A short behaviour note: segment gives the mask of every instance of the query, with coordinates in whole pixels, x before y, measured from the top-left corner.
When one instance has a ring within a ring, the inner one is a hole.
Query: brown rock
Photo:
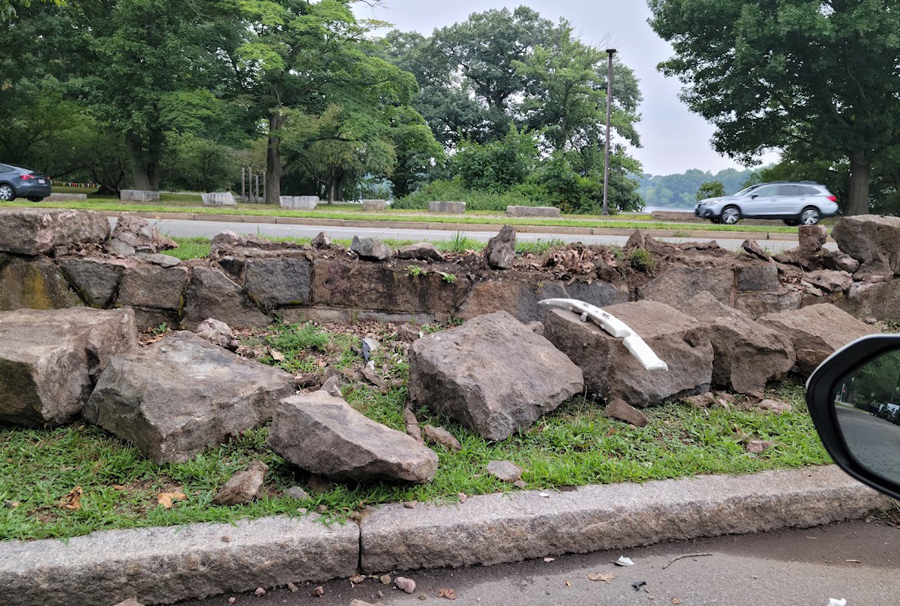
[[[246,469],[237,473],[227,482],[216,496],[212,502],[218,505],[241,505],[250,503],[260,494],[268,468],[263,462],[255,462]]]
[[[461,443],[448,431],[442,428],[426,425],[421,429],[425,439],[431,443],[441,445],[449,450],[458,451],[462,449]]]
[[[853,282],[853,276],[849,273],[843,271],[825,270],[810,272],[805,275],[805,280],[815,286],[829,292],[842,292],[848,290]]]
[[[399,589],[403,591],[408,594],[414,593],[416,589],[416,582],[410,579],[403,577],[397,577],[394,581],[395,586]]]
[[[619,398],[614,398],[606,407],[604,412],[605,416],[625,422],[638,427],[644,427],[649,423],[649,419],[642,413]]]
[[[847,253],[862,264],[857,279],[870,275],[893,275],[900,272],[900,218],[871,215],[860,216],[844,217],[838,219],[832,232],[832,236],[842,252]]]
[[[491,461],[487,466],[487,472],[504,482],[513,483],[520,480],[525,471],[523,468],[510,461]]]
[[[820,253],[827,240],[828,235],[827,228],[822,225],[801,225],[798,229],[799,250],[801,254],[808,257]]]
[[[769,399],[764,399],[757,404],[757,407],[763,410],[772,412],[778,414],[783,414],[784,412],[788,412],[792,410],[791,404]]]
[[[444,261],[444,257],[433,244],[424,242],[408,245],[400,248],[397,253],[397,257],[401,259],[423,260],[439,262]]]
[[[162,235],[156,227],[151,225],[143,218],[127,213],[121,213],[117,219],[115,228],[112,232],[110,239],[123,243],[138,252],[156,253],[160,251],[178,248],[177,243],[167,237]]]
[[[748,240],[743,242],[742,247],[747,253],[760,259],[768,262],[772,261],[771,256],[754,240]]]
[[[76,210],[34,209],[1,209],[0,214],[0,254],[5,252],[21,255],[32,256],[49,253],[60,246],[70,247],[103,243],[109,237],[110,227],[106,217],[100,213]]]
[[[311,242],[311,246],[317,249],[326,249],[332,247],[332,241],[330,237],[324,232],[320,232]]]
[[[775,445],[772,441],[752,440],[747,443],[746,448],[746,452],[754,454],[760,454],[767,450],[771,448]]]
[[[513,264],[515,257],[516,233],[515,228],[509,225],[505,225],[497,235],[490,239],[484,251],[484,255],[489,267],[493,269],[509,269]]]
[[[391,258],[394,254],[393,249],[379,240],[372,238],[361,238],[354,236],[351,245],[351,250],[355,253],[362,259],[377,261],[383,261]]]
[[[730,305],[734,290],[735,279],[733,270],[725,267],[699,268],[674,267],[647,284],[638,288],[639,299],[661,302],[680,310],[685,303],[699,292],[708,291],[718,300],[726,305]]]

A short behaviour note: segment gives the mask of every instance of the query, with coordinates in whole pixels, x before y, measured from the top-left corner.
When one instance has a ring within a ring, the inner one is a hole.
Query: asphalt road
[[[416,582],[416,592],[410,596],[371,577],[355,587],[347,579],[323,584],[324,596],[313,597],[314,584],[301,584],[295,593],[285,588],[270,590],[265,596],[227,595],[203,600],[182,602],[179,606],[227,606],[229,597],[234,597],[236,606],[349,606],[353,599],[388,606],[410,606],[423,603],[469,606],[527,606],[566,605],[626,606],[646,604],[696,606],[827,606],[831,598],[847,600],[847,606],[895,606],[900,600],[900,529],[878,523],[854,522],[817,528],[663,544],[647,548],[557,558],[552,561],[537,560],[516,564],[455,570],[415,571],[402,574]],[[622,554],[634,560],[635,566],[624,568],[613,564]],[[441,589],[453,589],[456,599],[452,601],[438,596]],[[591,574],[615,575],[607,581],[587,579]],[[709,554],[677,559],[687,554]],[[647,583],[635,590],[634,584]]]
[[[878,474],[894,482],[900,482],[900,426],[863,411],[840,406],[836,408],[838,424],[848,448],[861,464]]]
[[[177,237],[212,237],[226,229],[242,235],[258,235],[268,237],[283,237],[287,236],[312,238],[323,231],[332,238],[350,239],[354,236],[416,241],[435,241],[452,239],[458,232],[449,230],[413,229],[399,229],[388,226],[369,228],[263,224],[178,220],[159,220],[153,221],[164,234]],[[587,244],[624,245],[629,238],[625,236],[603,236],[529,233],[520,233],[516,236],[520,241],[559,240],[566,242],[581,242]],[[797,247],[797,241],[768,240],[761,244],[773,253]],[[739,249],[744,239],[713,238],[723,247],[734,250]],[[463,235],[474,240],[485,242],[497,232],[467,231]],[[671,242],[684,242],[697,239],[662,238]]]

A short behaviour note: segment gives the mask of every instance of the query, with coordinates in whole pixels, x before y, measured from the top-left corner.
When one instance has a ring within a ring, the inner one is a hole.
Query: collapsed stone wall
[[[832,303],[867,321],[900,319],[900,281],[894,279],[893,254],[884,252],[892,236],[900,242],[900,219],[841,219],[848,224],[834,229],[840,245],[862,259],[823,250],[824,228],[801,228],[801,247],[773,258],[749,241],[745,253],[734,254],[711,243],[670,245],[636,233],[621,253],[604,247],[574,245],[545,256],[525,255],[498,269],[490,268],[485,255],[472,253],[442,256],[432,249],[427,253],[387,251],[374,260],[362,245],[349,250],[320,239],[313,245],[274,243],[225,233],[216,238],[209,258],[183,261],[159,252],[174,245],[141,220],[124,215],[112,235],[105,217],[86,211],[4,211],[0,223],[0,310],[65,308],[83,306],[105,309],[132,307],[140,330],[166,323],[169,327],[193,329],[206,318],[214,317],[236,327],[265,326],[278,317],[290,322],[304,320],[343,322],[365,320],[429,322],[471,318],[502,310],[525,322],[544,319],[546,312],[537,302],[547,298],[573,297],[600,307],[638,300],[654,300],[682,309],[697,294],[706,290],[724,305],[738,309],[753,318],[824,302]],[[634,262],[631,251],[649,250],[650,261]]]

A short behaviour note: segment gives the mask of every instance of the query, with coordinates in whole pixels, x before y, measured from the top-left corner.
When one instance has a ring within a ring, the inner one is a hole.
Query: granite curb
[[[181,527],[102,531],[69,540],[9,541],[0,543],[0,603],[21,606],[110,606],[135,595],[142,604],[156,604],[303,581],[318,581],[399,570],[495,564],[539,557],[641,546],[667,540],[769,531],[789,527],[808,527],[863,517],[874,511],[889,508],[893,502],[853,480],[834,466],[736,476],[710,476],[632,484],[588,486],[568,491],[532,491],[471,497],[464,502],[445,505],[422,504],[412,509],[402,505],[384,505],[365,515],[360,522],[328,525],[315,516],[299,519],[279,517],[228,524],[205,523]]]

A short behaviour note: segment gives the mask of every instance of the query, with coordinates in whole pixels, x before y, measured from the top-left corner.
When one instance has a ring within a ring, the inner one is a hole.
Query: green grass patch
[[[582,397],[574,398],[524,432],[499,442],[487,442],[463,427],[424,409],[417,410],[420,423],[444,426],[460,440],[463,449],[457,453],[436,448],[440,461],[437,477],[426,486],[339,483],[301,503],[282,494],[293,485],[306,486],[307,475],[269,450],[265,443],[268,431],[264,426],[181,464],[154,465],[128,444],[95,427],[81,423],[48,431],[0,425],[0,539],[67,538],[103,529],[174,525],[198,522],[226,522],[278,514],[297,516],[324,506],[328,514],[340,520],[370,504],[411,501],[454,502],[460,492],[470,495],[517,490],[484,473],[491,460],[511,460],[529,470],[524,477],[529,489],[554,490],[576,485],[634,482],[708,474],[740,474],[829,463],[803,402],[803,386],[787,383],[768,395],[790,402],[794,410],[778,415],[737,407],[698,410],[675,401],[646,411],[651,423],[642,429],[605,418],[599,405]],[[346,375],[342,393],[349,404],[372,419],[403,431],[403,409],[407,399],[408,360],[389,332],[379,335],[383,345],[372,353],[378,373],[390,387],[383,392],[358,377],[360,339],[353,331],[328,332],[312,325],[282,325],[244,340],[245,346],[262,351],[261,361],[295,372],[321,371],[323,360]],[[260,459],[269,466],[264,497],[247,506],[224,507],[211,503],[216,493],[235,472]],[[183,492],[188,497],[167,510],[156,502],[159,493]],[[751,439],[770,440],[776,445],[761,455],[747,453],[744,446]],[[74,490],[82,493],[78,508],[63,507]],[[277,362],[270,353],[273,348],[285,356]],[[424,332],[438,330],[439,326],[425,326]]]

